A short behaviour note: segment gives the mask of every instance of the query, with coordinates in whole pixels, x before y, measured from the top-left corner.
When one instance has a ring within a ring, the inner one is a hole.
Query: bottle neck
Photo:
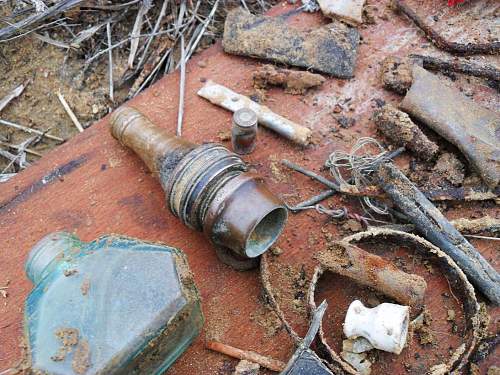
[[[28,256],[25,266],[25,270],[28,277],[36,286],[49,270],[49,265],[59,258],[61,258],[65,251],[72,248],[75,243],[79,241],[77,237],[67,232],[56,232],[48,235],[43,238],[33,247]]]

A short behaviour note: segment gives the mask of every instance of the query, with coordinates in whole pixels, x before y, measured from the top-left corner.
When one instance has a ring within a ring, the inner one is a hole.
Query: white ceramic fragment
[[[324,15],[332,18],[336,17],[341,19],[348,23],[355,24],[362,24],[362,14],[363,6],[366,0],[318,0],[321,10]]]
[[[374,348],[398,354],[400,354],[405,345],[408,333],[409,317],[409,307],[390,303],[383,303],[373,308],[368,308],[363,305],[361,301],[355,300],[350,305],[347,312],[344,325],[344,334],[350,339],[360,337],[364,337],[372,344]]]
[[[358,337],[354,339],[349,339],[343,340],[343,346],[342,348],[344,352],[350,352],[358,354],[361,353],[374,349],[373,345],[366,339],[363,337]]]
[[[340,354],[343,359],[351,365],[351,366],[355,368],[360,375],[370,375],[371,371],[371,367],[372,363],[366,358],[368,356],[364,353],[358,353],[346,352],[342,351]]]

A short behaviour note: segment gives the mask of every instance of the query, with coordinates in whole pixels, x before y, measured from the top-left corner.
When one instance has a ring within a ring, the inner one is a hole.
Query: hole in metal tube
[[[246,247],[245,249],[246,255],[250,258],[256,257],[264,253],[277,239],[281,233],[285,225],[287,217],[287,208],[279,207],[270,212],[261,219],[253,229],[246,242]]]

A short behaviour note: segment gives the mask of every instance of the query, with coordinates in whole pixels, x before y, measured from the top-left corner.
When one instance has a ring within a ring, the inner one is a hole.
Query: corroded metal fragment
[[[376,172],[379,184],[396,205],[425,237],[453,259],[477,288],[496,305],[500,305],[500,276],[497,272],[488,262],[457,230],[399,169],[391,163],[380,164]]]
[[[500,116],[496,113],[478,105],[457,90],[446,85],[437,77],[418,66],[413,66],[413,83],[401,104],[400,108],[424,123],[450,142],[457,146],[489,187],[493,188],[500,182]]]
[[[223,40],[222,44],[225,52],[235,54],[260,58],[272,61],[315,70],[341,78],[353,78],[359,39],[359,34],[357,30],[337,21],[310,31],[301,31],[287,25],[283,19],[279,17],[255,16],[240,7],[228,13],[225,24]]]
[[[321,251],[315,256],[322,266],[329,271],[349,278],[359,283],[373,288],[383,293],[401,303],[413,306],[420,306],[423,302],[424,295],[427,285],[423,278],[414,274],[409,274],[400,270],[390,262],[378,256],[363,250],[356,246],[341,241],[332,243],[328,248]]]
[[[397,146],[404,146],[412,151],[420,158],[426,160],[434,158],[439,150],[439,148],[434,142],[430,141],[427,137],[410,118],[407,114],[401,111],[389,104],[388,104],[374,112],[374,120],[379,130],[388,138],[394,142]]]

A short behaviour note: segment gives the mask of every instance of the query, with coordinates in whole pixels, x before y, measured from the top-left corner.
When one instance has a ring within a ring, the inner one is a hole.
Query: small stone
[[[456,317],[455,311],[453,309],[449,309],[448,311],[447,309],[447,321],[454,321],[455,319],[455,315]]]
[[[351,127],[355,124],[355,120],[346,116],[341,115],[336,118],[336,119],[338,123],[341,127],[346,129]]]
[[[372,345],[368,340],[363,337],[358,337],[354,339],[349,339],[343,340],[343,351],[346,352],[356,353],[357,354],[365,352],[374,349]]]
[[[259,373],[260,365],[246,360],[241,360],[236,367],[234,372],[233,375],[256,375]]]
[[[92,106],[92,113],[95,114],[99,113],[99,109],[98,105],[94,104]]]
[[[357,354],[355,353],[341,351],[340,355],[344,360],[350,364],[362,375],[370,375],[371,371],[371,362],[367,358],[366,353]]]
[[[283,252],[283,250],[279,247],[275,246],[270,249],[272,255],[274,256],[278,256],[282,254]]]
[[[357,221],[353,219],[349,219],[343,224],[342,225],[342,229],[352,232],[360,232],[363,228],[361,224]]]
[[[494,366],[490,366],[487,371],[487,375],[500,375],[500,367]]]
[[[204,68],[207,67],[207,62],[203,60],[201,60],[197,62],[197,64],[200,68]]]

